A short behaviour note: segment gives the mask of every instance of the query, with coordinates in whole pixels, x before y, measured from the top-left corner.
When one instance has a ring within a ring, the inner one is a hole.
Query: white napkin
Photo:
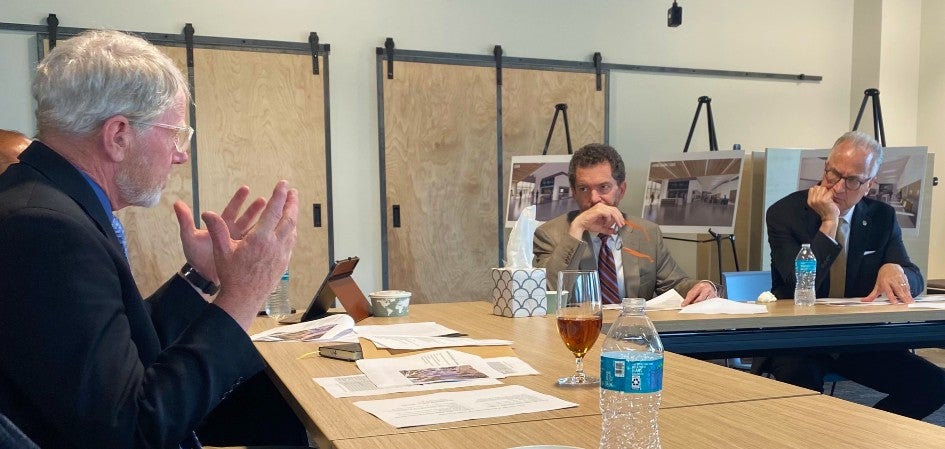
[[[674,288],[646,302],[646,310],[677,310],[682,308],[682,303],[684,299]]]
[[[678,310],[682,308],[683,297],[679,295],[675,289],[672,289],[650,300],[646,301],[645,310],[649,311],[656,310]],[[622,304],[604,304],[601,309],[608,310],[622,310]]]
[[[729,300],[724,298],[712,298],[701,302],[692,304],[682,308],[679,313],[714,314],[753,314],[768,313],[767,306],[758,304],[751,304]]]

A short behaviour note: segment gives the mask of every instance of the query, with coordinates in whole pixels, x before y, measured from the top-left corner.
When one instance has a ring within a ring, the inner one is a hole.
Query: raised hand
[[[209,232],[205,229],[196,229],[192,210],[182,201],[176,201],[174,207],[180,230],[180,236],[186,260],[203,276],[216,284],[220,283],[213,260],[213,255]],[[241,186],[234,194],[220,216],[226,223],[232,239],[239,240],[252,229],[260,213],[266,205],[266,200],[260,197],[253,201],[240,216],[239,212],[250,193],[248,186]]]
[[[297,236],[298,202],[298,191],[288,187],[288,182],[283,180],[277,183],[270,198],[254,224],[237,220],[246,230],[240,239],[231,238],[238,233],[230,229],[227,220],[213,212],[204,212],[201,216],[206,224],[212,245],[214,266],[220,279],[221,289],[214,303],[232,316],[244,329],[248,328],[266,298],[288,265]]]
[[[610,206],[603,202],[600,202],[579,214],[572,222],[569,229],[569,234],[578,240],[582,239],[583,233],[585,230],[593,234],[597,234],[602,233],[608,235],[612,235],[616,234],[620,227],[624,226],[625,222],[623,215],[617,207]]]

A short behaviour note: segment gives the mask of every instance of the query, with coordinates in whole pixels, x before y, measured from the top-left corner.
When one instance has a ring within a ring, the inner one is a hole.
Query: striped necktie
[[[620,299],[614,257],[607,244],[608,240],[610,236],[605,234],[598,234],[601,241],[601,245],[598,257],[598,266],[602,304],[620,304]]]

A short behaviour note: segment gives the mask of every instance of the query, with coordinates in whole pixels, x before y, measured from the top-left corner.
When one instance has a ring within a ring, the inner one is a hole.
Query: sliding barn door
[[[490,297],[493,283],[490,268],[497,266],[498,243],[496,189],[497,163],[497,131],[496,79],[495,68],[425,63],[396,62],[394,79],[383,78],[383,153],[385,181],[386,248],[387,284],[389,288],[413,291],[413,301],[419,303],[479,300]]]
[[[192,206],[193,202],[192,175],[192,161],[188,159],[186,163],[174,166],[171,171],[169,180],[159,203],[152,208],[128,207],[116,213],[126,230],[129,262],[137,284],[142,295],[148,295],[157,289],[181,268],[185,260],[179,236],[179,228],[172,204],[179,199]],[[182,47],[158,46],[162,51],[174,60],[180,70],[186,74],[186,50]]]
[[[250,187],[253,198],[260,196],[268,199],[277,180],[284,179],[299,190],[300,202],[297,242],[290,265],[290,297],[294,307],[303,308],[308,305],[328,267],[328,235],[325,130],[323,76],[313,75],[311,55],[196,48],[194,52],[199,184],[200,209],[221,212],[237,187],[244,184]]]

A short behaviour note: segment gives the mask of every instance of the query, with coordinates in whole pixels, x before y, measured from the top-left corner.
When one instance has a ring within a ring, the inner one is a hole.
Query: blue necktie
[[[127,261],[128,259],[127,245],[123,227],[121,223],[117,217],[112,213],[110,222],[111,226],[117,237],[120,243],[126,259]]]

